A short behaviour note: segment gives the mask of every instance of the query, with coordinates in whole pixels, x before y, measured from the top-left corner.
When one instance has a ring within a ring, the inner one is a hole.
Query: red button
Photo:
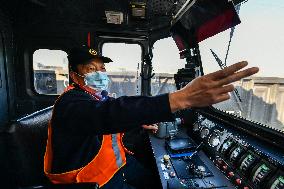
[[[229,172],[228,175],[229,178],[231,178],[235,175],[234,174],[233,172]]]
[[[221,165],[223,164],[223,161],[219,159],[217,161],[216,159],[216,164]]]
[[[246,186],[242,189],[250,189],[250,188]]]
[[[227,165],[223,165],[222,168],[224,171],[228,169]]]
[[[242,182],[241,179],[236,179],[235,181],[237,185],[241,185]]]

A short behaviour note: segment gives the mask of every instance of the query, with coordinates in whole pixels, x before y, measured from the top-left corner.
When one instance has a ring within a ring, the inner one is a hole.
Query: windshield
[[[122,96],[133,96],[141,94],[141,86],[140,88],[141,83],[140,74],[141,60],[142,50],[139,44],[115,43],[104,43],[102,47],[102,52],[103,56],[109,57],[114,61],[105,65],[106,67],[107,73],[111,81],[109,88],[109,95],[115,98]]]
[[[234,28],[228,30],[206,40],[200,43],[200,50],[205,74],[218,70],[226,64],[228,66],[239,61],[246,60],[249,62],[249,66],[259,66],[260,72],[254,76],[243,80],[234,84],[237,90],[231,94],[231,99],[227,101],[214,105],[214,107],[243,117],[249,120],[252,120],[282,131],[284,130],[284,41],[284,26],[283,22],[284,14],[284,0],[250,0],[236,7],[239,13],[242,23]]]
[[[179,51],[172,37],[168,37],[168,38],[158,40],[154,45],[153,48],[153,57],[152,61],[153,71],[155,74],[151,80],[151,95],[155,95],[172,92],[177,90],[176,87],[174,79],[174,74],[177,73],[178,69],[179,69],[183,68],[186,62],[185,59],[180,59]]]

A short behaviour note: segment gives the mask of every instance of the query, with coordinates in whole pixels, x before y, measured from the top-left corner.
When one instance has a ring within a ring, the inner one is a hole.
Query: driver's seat
[[[12,125],[10,131],[11,135],[10,139],[12,144],[11,155],[11,159],[13,166],[15,177],[15,181],[18,188],[32,189],[39,188],[64,188],[68,189],[72,188],[91,188],[93,189],[99,186],[95,183],[77,184],[73,184],[55,185],[51,184],[44,174],[43,167],[43,162],[47,138],[47,131],[48,123],[51,117],[53,106],[49,107],[17,120]]]

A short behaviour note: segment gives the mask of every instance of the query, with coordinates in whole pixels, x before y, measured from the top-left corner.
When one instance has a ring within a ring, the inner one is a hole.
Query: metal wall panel
[[[0,29],[0,130],[8,121],[8,110],[7,95],[6,76],[5,66],[6,62],[5,60],[4,51],[3,38],[1,28]]]

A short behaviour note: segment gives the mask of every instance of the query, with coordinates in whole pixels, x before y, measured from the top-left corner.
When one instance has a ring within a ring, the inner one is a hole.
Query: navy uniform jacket
[[[137,96],[127,97],[122,97],[115,99],[110,99],[103,102],[96,100],[89,94],[78,88],[76,88],[63,94],[54,107],[52,125],[52,142],[53,154],[52,173],[60,173],[80,168],[84,166],[92,160],[99,150],[101,143],[102,135],[107,134],[123,132],[139,127],[143,124],[151,124],[166,121],[173,121],[173,116],[170,109],[168,94],[152,97]]]

